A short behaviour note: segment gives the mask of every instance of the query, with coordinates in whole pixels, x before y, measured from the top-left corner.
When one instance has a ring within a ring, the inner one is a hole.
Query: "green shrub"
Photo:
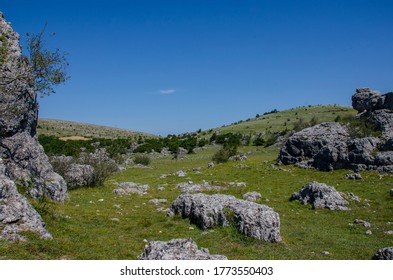
[[[228,161],[230,156],[229,153],[229,151],[225,149],[221,149],[215,153],[212,158],[213,161],[217,163],[224,163]]]
[[[146,166],[150,164],[150,158],[147,156],[143,155],[139,155],[134,158],[134,163],[137,164],[141,164]]]

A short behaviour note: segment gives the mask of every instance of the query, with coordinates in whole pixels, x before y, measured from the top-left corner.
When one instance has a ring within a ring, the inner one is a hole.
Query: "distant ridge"
[[[78,138],[78,137],[87,138],[129,138],[131,137],[138,138],[139,136],[144,137],[159,137],[152,134],[130,130],[117,128],[106,126],[91,124],[82,123],[70,121],[58,120],[47,119],[39,118],[37,129],[38,135],[55,136],[61,138],[69,138],[73,137]]]

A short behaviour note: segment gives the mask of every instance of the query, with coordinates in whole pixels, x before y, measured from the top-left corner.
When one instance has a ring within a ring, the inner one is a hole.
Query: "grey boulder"
[[[379,249],[372,258],[374,260],[393,260],[393,247],[388,247],[380,249]]]
[[[304,204],[311,203],[314,209],[320,208],[324,208],[332,210],[351,210],[347,206],[349,203],[342,197],[340,193],[336,191],[334,187],[328,186],[325,184],[316,182],[312,182],[302,187],[299,191],[292,194],[290,200],[299,200]]]
[[[162,241],[156,241],[150,242],[146,245],[142,254],[138,256],[138,259],[143,260],[227,260],[226,256],[220,255],[211,255],[208,249],[204,248],[199,249],[196,243],[191,239],[174,239],[166,242]]]
[[[252,202],[239,199],[232,196],[219,194],[209,195],[198,193],[200,194],[185,194],[181,195],[172,203],[171,210],[172,214],[180,214],[184,218],[189,218],[189,220],[203,230],[217,226],[229,226],[232,215],[236,227],[240,233],[253,238],[270,242],[278,242],[281,240],[280,233],[280,220],[279,215],[270,207]]]

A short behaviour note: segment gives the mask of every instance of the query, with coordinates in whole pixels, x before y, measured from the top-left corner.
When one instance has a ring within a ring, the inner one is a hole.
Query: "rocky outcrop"
[[[382,131],[382,137],[351,138],[351,135],[355,135],[356,126],[352,125],[349,127],[354,131],[350,134],[347,126],[337,123],[323,123],[303,130],[295,133],[289,138],[282,148],[277,161],[283,164],[294,164],[300,167],[307,168],[315,168],[319,170],[328,171],[335,169],[350,168],[356,172],[371,169],[375,169],[381,172],[393,172],[393,166],[392,154],[393,148],[393,93],[388,93],[383,95],[378,92],[365,88],[355,90],[357,91],[352,97],[353,108],[360,112],[355,118],[362,119],[366,119],[366,123],[374,124],[375,129]],[[378,150],[385,151],[377,154]]]
[[[18,193],[16,185],[9,177],[5,165],[0,157],[0,232],[0,239],[5,239],[10,241],[25,240],[25,238],[19,233],[26,231],[30,231],[38,233],[41,237],[50,239],[52,237],[45,228],[45,224],[40,216],[29,203],[25,197]]]
[[[36,131],[38,114],[38,104],[36,100],[37,96],[34,84],[34,77],[28,60],[23,58],[19,41],[19,35],[13,31],[10,23],[6,22],[0,11],[0,223],[1,237],[8,240],[25,240],[20,233],[26,231],[32,231],[37,233],[43,238],[51,238],[40,215],[36,212],[23,195],[27,194],[33,198],[48,197],[54,200],[63,202],[67,195],[67,187],[63,178],[54,171],[43,149],[38,143]],[[26,192],[22,194],[18,192],[16,184],[21,185]]]
[[[34,77],[30,67],[28,61],[22,58],[21,49],[19,43],[19,35],[12,30],[11,24],[7,23],[2,15],[0,17],[0,36],[4,39],[0,40],[2,52],[0,70],[0,155],[7,169],[10,179],[25,185],[28,190],[29,195],[35,198],[46,196],[58,201],[62,201],[66,198],[67,190],[66,184],[63,178],[54,172],[42,148],[39,144],[37,138],[36,131],[38,112],[38,106],[34,84]]]
[[[143,260],[227,260],[226,256],[220,255],[211,255],[208,249],[204,248],[199,249],[196,243],[191,239],[174,239],[166,242],[162,241],[153,241],[146,245],[142,254],[138,256],[138,259]]]
[[[232,196],[219,194],[209,195],[198,193],[200,194],[185,194],[181,195],[172,203],[171,210],[174,214],[181,214],[183,218],[189,218],[189,220],[203,230],[217,226],[230,226],[230,218],[233,214],[233,220],[239,232],[253,238],[270,242],[277,242],[281,240],[280,233],[280,219],[278,214],[271,208],[267,206],[239,199]]]
[[[338,123],[324,123],[311,127],[307,128],[292,135],[280,151],[278,162],[285,164],[301,164],[323,170],[330,170],[344,167],[348,160],[347,146],[346,143],[350,137],[346,127]]]
[[[314,209],[320,208],[324,208],[332,210],[351,210],[347,206],[349,203],[342,197],[340,193],[336,191],[334,187],[327,186],[326,184],[316,182],[312,182],[304,186],[303,186],[301,190],[292,194],[290,200],[300,200],[304,204],[311,203]]]
[[[372,258],[374,260],[393,260],[393,247],[388,247],[380,249],[379,249]]]

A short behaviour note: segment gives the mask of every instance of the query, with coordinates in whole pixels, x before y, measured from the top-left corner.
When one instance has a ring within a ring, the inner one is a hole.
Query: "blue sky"
[[[47,46],[67,51],[70,64],[68,71],[71,78],[65,85],[57,87],[55,95],[40,99],[40,117],[106,125],[164,135],[212,128],[251,117],[276,108],[281,110],[304,105],[331,104],[350,105],[350,98],[356,87],[370,87],[383,93],[393,90],[393,1],[346,1],[342,1],[218,0],[185,0],[73,1],[33,1],[1,0],[0,9],[21,37],[23,47],[26,32],[37,33],[48,22],[47,33],[56,32],[56,36],[48,39]]]

